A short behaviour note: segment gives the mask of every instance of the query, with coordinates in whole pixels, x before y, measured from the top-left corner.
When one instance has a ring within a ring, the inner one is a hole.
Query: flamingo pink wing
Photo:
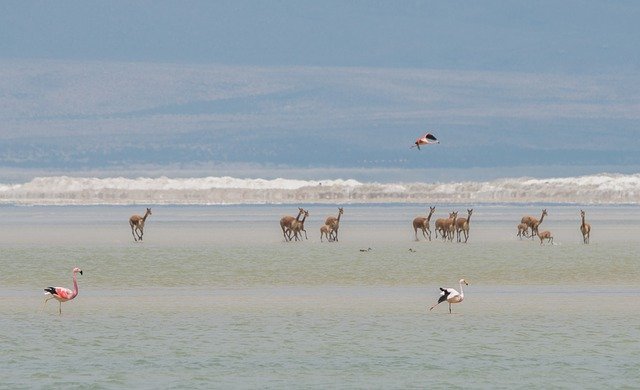
[[[61,298],[66,299],[71,299],[75,296],[72,290],[62,287],[56,287],[55,290],[55,294]]]

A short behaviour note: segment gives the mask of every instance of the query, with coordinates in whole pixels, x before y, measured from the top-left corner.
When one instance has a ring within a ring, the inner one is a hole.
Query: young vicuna
[[[529,226],[525,223],[521,223],[517,225],[518,231],[517,236],[520,237],[521,240],[523,236],[527,238],[529,237],[528,232]]]
[[[457,238],[457,242],[461,242],[461,234],[462,232],[465,238],[465,244],[468,240],[469,236],[469,228],[470,218],[473,212],[473,209],[467,209],[468,214],[467,218],[460,218],[455,221],[456,226]]]
[[[285,241],[290,241],[291,237],[287,235],[287,230],[289,230],[291,226],[292,223],[300,218],[304,211],[303,208],[298,207],[299,211],[298,215],[295,218],[291,216],[286,216],[282,217],[280,221],[280,225],[282,230]]]
[[[581,216],[581,224],[580,229],[582,233],[583,237],[583,242],[584,244],[588,244],[590,239],[590,232],[591,228],[590,224],[589,224],[585,222],[585,211],[581,210],[580,212]]]
[[[424,237],[430,241],[431,241],[430,220],[432,216],[435,211],[435,207],[430,207],[430,211],[427,217],[418,217],[414,218],[413,222],[413,226],[415,235],[415,241],[419,241],[417,234],[417,229],[421,229]],[[428,233],[428,238],[427,236]]]
[[[329,242],[333,241],[332,236],[331,238],[330,234],[332,230],[331,226],[324,224],[326,225],[321,226],[320,230],[321,236],[320,235],[321,241],[322,243],[323,241],[323,236],[325,236],[328,242]]]
[[[554,244],[553,243],[553,236],[552,236],[550,231],[544,231],[542,232],[537,232],[537,236],[539,237],[540,241],[540,245],[543,245],[543,240],[546,239],[548,243]]]
[[[131,216],[129,220],[130,225],[134,239],[134,241],[142,241],[143,239],[144,228],[145,222],[148,216],[152,214],[151,209],[147,208],[144,216],[136,215]],[[136,236],[137,233],[137,238]]]

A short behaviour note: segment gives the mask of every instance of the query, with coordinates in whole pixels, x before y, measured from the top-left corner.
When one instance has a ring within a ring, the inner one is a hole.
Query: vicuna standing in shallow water
[[[458,212],[451,212],[448,218],[440,218],[436,220],[435,225],[435,238],[438,238],[438,232],[440,232],[443,240],[446,240],[449,229],[454,219]]]
[[[338,215],[337,217],[331,216],[327,217],[325,221],[325,225],[329,225],[330,226],[332,230],[331,231],[330,236],[333,236],[333,240],[338,241],[338,231],[339,227],[340,219],[343,213],[344,212],[342,207],[338,208]]]
[[[136,215],[131,216],[129,220],[130,225],[135,242],[143,240],[143,234],[145,222],[148,216],[152,214],[150,208],[147,208],[144,216]],[[137,233],[137,238],[136,236]]]
[[[585,211],[582,210],[580,211],[581,215],[581,225],[580,229],[582,233],[583,237],[583,242],[584,244],[588,244],[590,239],[590,232],[591,228],[590,224],[586,223],[585,220]]]
[[[292,223],[293,223],[296,219],[297,221],[304,211],[303,208],[298,207],[299,211],[299,212],[297,216],[295,218],[291,216],[283,216],[280,221],[280,225],[282,230],[285,241],[290,241],[292,237],[288,236],[287,237],[287,232],[290,228]]]
[[[458,211],[457,211],[453,213],[453,217],[450,221],[448,225],[448,230],[447,234],[448,240],[452,242],[455,237],[456,224],[458,213]]]
[[[533,239],[533,235],[537,235],[539,226],[543,221],[544,218],[547,214],[547,210],[543,208],[542,212],[540,220],[539,220],[532,216],[526,216],[521,219],[521,223],[524,223],[528,225],[531,229],[531,238]]]
[[[306,237],[306,231],[304,228],[304,223],[309,214],[310,213],[306,210],[303,211],[302,219],[300,220],[296,219],[291,225],[289,230],[288,233],[289,237],[293,232],[295,240],[297,241],[301,240],[301,232],[304,231]],[[300,234],[300,238],[298,237]]]
[[[431,242],[430,220],[432,216],[435,211],[435,207],[430,207],[430,211],[427,217],[418,217],[414,218],[413,222],[413,226],[415,235],[415,241],[419,241],[417,234],[417,229],[421,229],[424,237],[429,239]],[[428,233],[428,238],[427,236]]]
[[[467,209],[468,214],[468,218],[460,218],[456,220],[457,242],[461,242],[461,232],[462,232],[465,238],[465,244],[468,240],[469,236],[469,225],[471,214],[472,216],[473,209]]]

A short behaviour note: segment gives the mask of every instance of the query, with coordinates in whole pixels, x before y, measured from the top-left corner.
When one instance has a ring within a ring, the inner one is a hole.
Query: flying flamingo
[[[79,272],[82,276],[83,272],[80,268],[73,268],[73,281],[74,289],[73,291],[69,289],[62,287],[48,287],[44,289],[45,293],[45,298],[42,310],[44,310],[47,301],[54,298],[59,301],[59,313],[61,316],[61,303],[74,299],[78,294],[77,273]]]
[[[430,311],[442,302],[447,301],[449,304],[449,311],[451,315],[451,303],[461,303],[464,298],[464,294],[462,286],[463,284],[468,285],[464,278],[459,280],[460,288],[460,293],[452,288],[440,288],[441,292],[441,295],[437,303],[430,308]]]
[[[416,140],[413,147],[412,145],[411,148],[416,147],[420,150],[420,145],[438,144],[439,142],[434,135],[428,133],[423,136],[423,137],[416,139]]]

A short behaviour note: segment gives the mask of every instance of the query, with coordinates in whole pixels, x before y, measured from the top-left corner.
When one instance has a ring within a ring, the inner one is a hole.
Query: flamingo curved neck
[[[72,296],[72,298],[76,296],[78,293],[77,275],[78,274],[74,272],[73,277],[73,282],[74,288]]]

